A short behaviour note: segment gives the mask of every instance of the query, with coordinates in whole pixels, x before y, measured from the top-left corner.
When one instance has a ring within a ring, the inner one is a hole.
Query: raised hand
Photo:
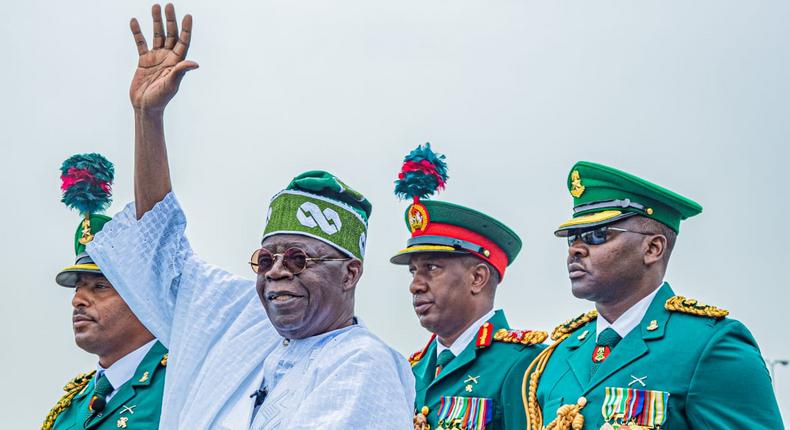
[[[145,38],[141,32],[139,23],[135,18],[131,19],[130,26],[139,54],[138,66],[134,74],[130,89],[130,97],[134,110],[151,112],[162,111],[178,90],[181,81],[186,72],[197,68],[199,64],[185,59],[190,43],[192,28],[192,15],[184,15],[181,31],[179,35],[173,4],[165,5],[166,31],[162,19],[160,5],[156,4],[152,7],[152,12],[154,35],[152,49],[149,51]]]

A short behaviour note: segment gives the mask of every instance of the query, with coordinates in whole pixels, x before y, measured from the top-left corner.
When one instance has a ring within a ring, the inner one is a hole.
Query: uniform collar
[[[436,353],[437,355],[448,348],[455,356],[460,355],[463,351],[475,337],[481,326],[495,315],[495,310],[490,310],[490,311],[470,325],[449,347],[442,345],[437,337],[437,346]]]
[[[104,374],[106,375],[113,388],[113,394],[123,385],[133,377],[137,369],[145,357],[157,341],[155,338],[142,346],[126,355],[114,363],[108,368],[104,368],[97,362],[97,378]]]
[[[603,330],[610,327],[615,330],[620,337],[623,338],[640,324],[647,311],[663,283],[658,286],[649,294],[623,313],[618,319],[611,323],[599,314],[597,318],[596,331],[596,341]]]

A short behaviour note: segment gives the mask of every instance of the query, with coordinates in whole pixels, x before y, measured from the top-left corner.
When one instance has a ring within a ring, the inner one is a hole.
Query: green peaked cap
[[[426,199],[419,202],[427,209],[431,222],[448,224],[458,226],[486,237],[501,247],[507,257],[508,264],[514,262],[522,247],[522,242],[519,236],[507,226],[493,217],[471,208],[443,201]],[[411,224],[409,218],[409,209],[406,209],[404,216],[407,228],[411,229]]]
[[[83,240],[84,228],[84,220],[79,223],[76,229],[74,243],[75,251],[75,255],[78,255],[84,252],[86,246],[92,239],[95,234],[102,230],[105,224],[111,220],[111,217],[99,214],[90,214],[89,221],[88,230],[86,231],[90,236]]]
[[[294,234],[314,238],[330,245],[349,256],[363,260],[367,236],[367,227],[372,208],[371,203],[360,193],[351,188],[331,173],[323,171],[309,171],[299,175],[292,180],[287,188],[274,196],[269,205],[263,239],[276,234]]]
[[[701,213],[703,208],[697,203],[668,189],[626,172],[605,165],[579,160],[568,173],[567,186],[574,200],[574,213],[572,219],[560,225],[555,235],[566,236],[569,230],[583,229],[611,223],[634,215],[638,215],[657,220],[678,233],[681,221]]]
[[[101,274],[102,272],[91,258],[85,251],[85,247],[104,226],[107,222],[111,220],[111,217],[99,214],[92,214],[87,218],[82,220],[78,225],[75,233],[74,242],[74,247],[76,256],[76,260],[74,264],[63,269],[57,274],[55,280],[57,284],[66,287],[75,287],[80,273],[88,273]]]

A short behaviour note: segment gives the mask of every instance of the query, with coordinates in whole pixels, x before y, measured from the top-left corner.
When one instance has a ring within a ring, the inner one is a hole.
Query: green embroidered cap
[[[574,200],[574,217],[559,226],[554,235],[562,237],[567,235],[570,230],[583,229],[611,223],[635,215],[639,215],[657,220],[679,233],[680,221],[701,213],[702,208],[698,203],[665,188],[636,176],[608,166],[585,161],[575,163],[568,176],[567,185]]]
[[[263,239],[276,234],[293,234],[311,237],[329,244],[349,256],[363,260],[366,241],[368,219],[372,210],[372,205],[362,194],[349,187],[337,177],[325,171],[308,171],[293,179],[286,189],[275,195],[270,202]]]

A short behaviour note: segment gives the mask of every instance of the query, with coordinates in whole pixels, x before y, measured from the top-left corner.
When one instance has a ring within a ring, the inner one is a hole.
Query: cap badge
[[[82,234],[79,240],[79,244],[86,245],[92,241],[94,237],[91,232],[90,216],[86,216],[83,220],[82,225]]]
[[[420,204],[416,203],[411,205],[408,211],[408,220],[410,229],[412,233],[418,231],[422,232],[427,228],[429,221],[429,217],[426,207]]]
[[[575,198],[579,198],[583,194],[585,190],[585,186],[582,184],[580,175],[578,170],[574,170],[571,174],[571,187],[570,194]]]

